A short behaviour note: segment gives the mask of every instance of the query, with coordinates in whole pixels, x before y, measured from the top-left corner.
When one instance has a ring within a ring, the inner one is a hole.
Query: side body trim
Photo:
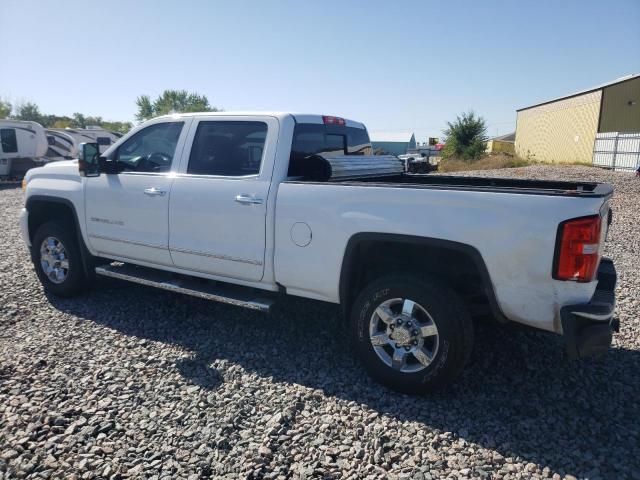
[[[92,238],[110,241],[123,243],[141,246],[158,249],[167,250],[169,247],[156,244],[149,244],[149,243],[130,240],[126,240],[107,236],[91,234],[88,237]]]
[[[184,249],[180,249],[173,247],[175,248],[171,248],[171,252],[176,252],[201,256],[229,261],[245,263],[259,266],[263,264],[263,261],[242,258],[206,252],[188,250]],[[135,245],[164,250],[169,248],[166,246],[130,240],[121,239],[102,235],[93,235],[93,234],[88,237],[99,239]]]
[[[176,252],[206,257],[224,260],[230,261],[250,264],[254,265],[259,266],[263,265],[263,262],[259,260],[248,259],[219,254],[212,253],[208,252],[196,251],[173,247],[169,250],[172,252]]]

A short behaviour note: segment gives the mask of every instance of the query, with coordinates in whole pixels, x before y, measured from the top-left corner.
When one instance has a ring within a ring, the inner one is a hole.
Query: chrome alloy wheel
[[[61,241],[51,236],[44,239],[40,248],[40,264],[43,271],[50,281],[56,284],[60,284],[64,282],[68,275],[69,269],[69,261],[67,257],[65,248]]]
[[[420,305],[410,299],[395,298],[384,301],[377,307],[371,317],[369,330],[370,340],[376,354],[387,366],[404,373],[416,373],[428,367],[438,353],[439,339],[437,326],[427,311]]]

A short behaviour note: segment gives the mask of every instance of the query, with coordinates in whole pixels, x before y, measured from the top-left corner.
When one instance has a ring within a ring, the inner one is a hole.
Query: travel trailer
[[[35,122],[11,120],[0,120],[0,178],[21,178],[31,168],[42,165],[48,161],[45,157],[48,146],[47,138],[43,126]]]
[[[46,153],[47,161],[53,161],[75,159],[78,157],[78,148],[81,143],[98,143],[101,152],[105,151],[109,146],[120,138],[122,134],[110,131],[98,126],[90,126],[85,129],[72,128],[58,129],[47,129],[46,132],[48,139],[49,146]]]

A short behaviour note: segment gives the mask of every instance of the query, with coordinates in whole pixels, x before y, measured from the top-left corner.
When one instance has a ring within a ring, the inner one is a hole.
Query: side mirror
[[[96,177],[100,175],[99,155],[100,156],[98,143],[81,143],[79,146],[78,165],[80,176],[87,177]]]

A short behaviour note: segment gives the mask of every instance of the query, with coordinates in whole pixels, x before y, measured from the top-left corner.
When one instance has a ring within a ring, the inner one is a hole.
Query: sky
[[[640,70],[640,0],[414,1],[343,0],[339,1],[247,0],[206,1],[118,0],[108,1],[0,0],[0,97],[13,103],[34,101],[43,113],[66,115],[80,112],[109,120],[134,121],[136,98],[143,93],[154,97],[166,89],[184,89],[206,95],[212,105],[228,110],[275,110],[336,115],[364,122],[370,131],[413,131],[420,142],[429,136],[441,136],[447,121],[470,109],[485,118],[490,136],[514,131],[517,108],[594,86]]]

